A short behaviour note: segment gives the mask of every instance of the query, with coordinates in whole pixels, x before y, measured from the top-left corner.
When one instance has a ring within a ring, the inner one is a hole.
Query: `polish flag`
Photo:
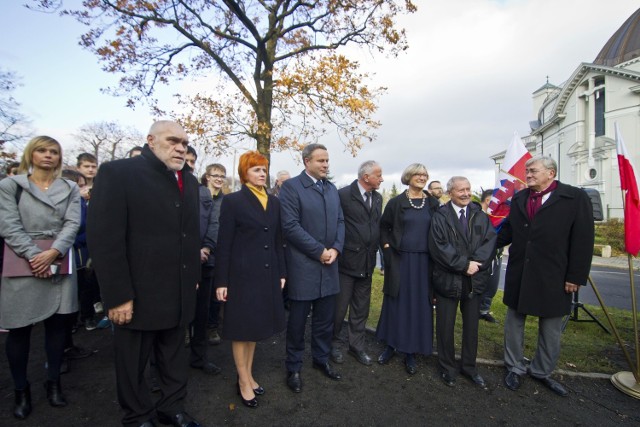
[[[512,140],[505,153],[505,157],[500,169],[498,178],[500,183],[499,187],[495,189],[490,203],[487,212],[494,227],[498,229],[509,214],[511,201],[514,194],[522,189],[526,188],[525,167],[526,161],[532,157],[515,131]]]
[[[624,218],[625,240],[625,251],[635,257],[640,251],[640,201],[637,178],[633,165],[626,149],[623,139],[617,123],[614,123],[617,154],[620,175],[621,189],[624,194]]]

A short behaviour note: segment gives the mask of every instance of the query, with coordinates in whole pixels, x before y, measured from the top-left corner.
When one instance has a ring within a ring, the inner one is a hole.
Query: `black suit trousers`
[[[185,330],[184,325],[169,329],[149,331],[134,330],[115,326],[114,335],[115,363],[116,370],[117,390],[119,402],[125,413],[122,422],[124,426],[137,426],[154,417],[154,409],[159,413],[170,416],[185,410],[183,404],[187,393],[188,367],[188,352],[184,345]],[[154,355],[161,398],[154,404],[144,375],[144,371],[152,351]]]
[[[465,298],[461,300],[453,298],[447,298],[437,293],[436,298],[436,324],[438,359],[441,371],[447,373],[452,376],[456,375],[458,371],[455,359],[454,332],[458,304],[461,312],[463,324],[462,345],[462,372],[469,375],[477,375],[476,363],[478,340],[479,308],[480,298],[474,294],[472,298]]]

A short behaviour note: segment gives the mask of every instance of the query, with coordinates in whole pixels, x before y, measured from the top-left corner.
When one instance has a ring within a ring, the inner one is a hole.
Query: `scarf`
[[[557,188],[558,182],[554,180],[551,185],[542,191],[538,192],[531,190],[529,196],[527,204],[527,211],[529,219],[532,221],[535,215],[542,205],[542,200],[543,196],[553,191]]]

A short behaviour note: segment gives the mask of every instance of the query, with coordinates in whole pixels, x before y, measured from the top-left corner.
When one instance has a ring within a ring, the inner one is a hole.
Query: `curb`
[[[580,372],[572,371],[561,369],[556,369],[553,373],[578,378],[597,379],[610,380],[612,374],[599,373],[595,372]],[[476,362],[483,365],[492,366],[503,367],[505,363],[501,360],[493,360],[489,359],[477,358]],[[376,331],[373,327],[367,326],[366,328],[366,332],[374,336]],[[433,351],[432,355],[437,355],[437,351]],[[457,356],[456,359],[460,359]],[[344,322],[346,323],[346,319]]]

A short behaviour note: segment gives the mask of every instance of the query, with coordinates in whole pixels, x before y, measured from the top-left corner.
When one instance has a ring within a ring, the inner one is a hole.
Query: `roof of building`
[[[604,46],[593,62],[594,64],[612,67],[640,56],[640,9],[637,9],[611,37]]]

